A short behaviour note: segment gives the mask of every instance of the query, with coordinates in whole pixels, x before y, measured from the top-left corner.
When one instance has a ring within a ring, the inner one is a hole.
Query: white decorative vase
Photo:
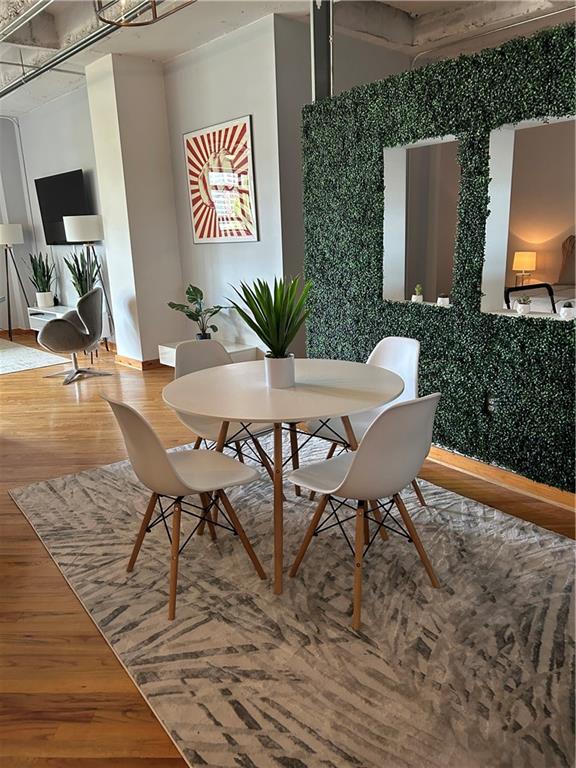
[[[530,304],[524,304],[516,303],[516,312],[520,315],[526,315],[530,313]]]
[[[267,356],[265,358],[265,363],[266,383],[269,388],[288,388],[294,386],[295,382],[295,372],[294,355],[290,354],[287,358],[274,358]]]
[[[422,303],[423,301],[423,295],[412,294],[411,301],[415,303]]]
[[[52,291],[45,292],[36,292],[36,306],[39,308],[49,308],[54,306],[54,299]]]
[[[560,308],[559,314],[563,320],[572,320],[576,319],[576,307],[566,307],[564,306]]]
[[[450,305],[450,298],[448,297],[438,297],[437,300],[437,305],[440,306],[445,307],[449,307]]]

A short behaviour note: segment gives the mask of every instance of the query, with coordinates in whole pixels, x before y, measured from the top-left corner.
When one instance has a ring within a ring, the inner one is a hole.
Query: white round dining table
[[[253,423],[272,423],[274,427],[274,593],[282,593],[283,565],[283,467],[282,434],[283,423],[291,427],[291,438],[298,439],[294,426],[298,422],[341,418],[350,447],[356,450],[357,444],[348,416],[382,406],[398,397],[404,389],[404,381],[397,374],[377,366],[338,360],[312,359],[296,359],[295,364],[295,386],[284,389],[275,389],[267,387],[263,360],[237,363],[205,369],[177,378],[163,389],[163,398],[167,405],[178,412],[189,415],[214,418],[222,423],[215,450],[223,451],[230,422]]]

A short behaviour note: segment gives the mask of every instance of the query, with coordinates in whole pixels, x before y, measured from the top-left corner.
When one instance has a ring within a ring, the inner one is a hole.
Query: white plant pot
[[[531,306],[530,304],[524,304],[516,303],[516,312],[520,315],[526,315],[530,313],[531,309],[530,310]]]
[[[572,320],[576,319],[576,307],[564,307],[564,306],[560,308],[559,314],[563,320]]]
[[[437,300],[437,305],[440,306],[445,307],[449,307],[450,305],[450,298],[448,297],[438,297]]]
[[[294,355],[292,354],[285,358],[274,358],[267,356],[265,358],[265,363],[266,383],[269,388],[288,388],[294,386],[295,382],[295,372]]]
[[[411,301],[415,303],[423,303],[423,295],[419,295],[413,294],[411,298]]]
[[[39,308],[48,308],[54,306],[54,299],[52,291],[46,292],[36,292],[36,306]]]

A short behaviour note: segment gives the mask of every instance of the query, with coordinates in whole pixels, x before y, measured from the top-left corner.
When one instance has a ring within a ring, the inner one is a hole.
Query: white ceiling
[[[451,2],[410,0],[379,0],[371,2],[337,0],[338,29],[414,55],[420,51],[442,46],[441,56],[448,56],[462,50],[474,50],[501,42],[514,34],[528,34],[541,26],[569,20],[570,14],[551,18],[548,22],[536,21],[516,29],[465,42],[479,32],[504,26],[506,22],[520,20],[575,4],[573,0],[498,0],[491,2],[456,0]],[[198,0],[194,4],[149,27],[121,29],[60,65],[56,71],[47,72],[0,100],[0,114],[23,114],[84,84],[83,70],[87,64],[107,53],[125,53],[166,61],[272,13],[278,13],[303,20],[309,12],[309,0]],[[26,26],[0,44],[0,86],[20,75],[22,70],[6,62],[38,65],[99,26],[90,0],[54,0]],[[39,0],[0,0],[0,35],[2,20],[19,13]],[[166,6],[178,0],[165,0]],[[128,6],[138,0],[127,0]]]

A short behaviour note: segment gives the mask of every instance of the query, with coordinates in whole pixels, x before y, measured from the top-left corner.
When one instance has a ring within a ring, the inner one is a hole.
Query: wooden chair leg
[[[241,443],[238,441],[235,442],[235,447],[238,459],[241,463],[244,463],[244,457],[243,455]]]
[[[297,470],[299,467],[299,451],[297,433],[296,424],[291,423],[289,426],[290,440],[291,453],[292,465],[293,470]],[[300,486],[296,485],[295,488],[295,492],[296,496],[301,496],[301,490]]]
[[[127,568],[127,572],[132,572],[151,519],[159,496],[154,492],[151,496],[135,542]]]
[[[427,572],[433,587],[438,588],[440,585],[433,568],[422,543],[419,537],[413,522],[403,501],[399,494],[395,494],[393,498],[396,505],[406,526],[407,530],[415,545],[421,560]]]
[[[379,524],[382,522],[382,516],[380,511],[378,507],[378,500],[369,500],[369,507],[376,520]],[[388,533],[384,527],[380,525],[379,531],[380,537],[385,541],[389,539]]]
[[[246,534],[239,520],[233,507],[224,491],[220,490],[218,494],[239,537],[259,576],[263,580],[267,578],[266,574],[257,556],[254,551]]]
[[[212,512],[208,511],[211,504],[211,498],[209,494],[203,493],[200,496],[201,502],[205,510],[205,516],[202,522],[207,523],[212,541],[214,541],[217,539],[216,530],[213,521]]]
[[[412,482],[412,487],[416,495],[421,506],[427,506],[426,501],[423,495],[416,478]]]
[[[253,436],[252,441],[263,465],[269,475],[273,483],[274,480],[274,472],[270,462],[260,442],[257,437]]]
[[[360,501],[356,514],[355,541],[354,584],[353,605],[352,628],[359,631],[361,624],[362,583],[362,566],[364,546],[364,519],[365,503]]]
[[[297,555],[295,560],[289,572],[289,576],[292,577],[296,576],[298,570],[301,562],[304,557],[317,526],[329,500],[329,496],[325,495],[322,495],[314,513],[313,517]]]
[[[196,450],[200,449],[202,441],[202,439],[201,437],[197,437],[194,444],[193,449]]]
[[[336,449],[338,445],[336,442],[333,442],[330,447],[325,458],[325,460],[331,459],[333,456]],[[310,501],[314,500],[315,496],[315,492],[311,490],[309,497]]]
[[[179,556],[180,536],[181,510],[180,498],[174,504],[172,532],[171,563],[170,566],[170,581],[169,604],[168,616],[169,620],[173,620],[175,616]]]
[[[364,545],[368,545],[370,541],[370,533],[369,522],[368,517],[364,513],[363,523],[363,527]],[[363,506],[364,511],[366,511],[366,505]]]

